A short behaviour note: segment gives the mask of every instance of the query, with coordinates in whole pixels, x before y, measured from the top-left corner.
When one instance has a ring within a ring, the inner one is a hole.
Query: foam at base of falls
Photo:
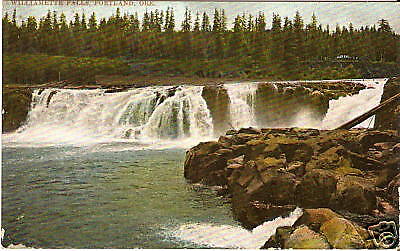
[[[238,226],[222,225],[215,225],[208,223],[200,223],[186,224],[181,226],[171,234],[176,238],[197,244],[215,248],[230,248],[253,249],[258,249],[262,247],[269,238],[271,236],[275,233],[276,228],[283,226],[291,226],[302,215],[302,211],[300,208],[296,208],[289,216],[284,218],[280,217],[270,221],[268,221],[250,231],[247,230]]]

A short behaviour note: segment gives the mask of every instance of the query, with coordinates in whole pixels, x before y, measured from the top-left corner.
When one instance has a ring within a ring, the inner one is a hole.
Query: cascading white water
[[[213,128],[211,116],[206,104],[201,95],[203,87],[195,86],[181,86],[177,87],[150,87],[130,90],[125,92],[107,93],[103,90],[78,90],[58,89],[34,90],[32,106],[26,124],[15,133],[3,136],[3,142],[20,142],[36,144],[71,144],[75,145],[116,141],[132,141],[152,143],[171,140],[206,138],[212,136]]]
[[[336,100],[329,100],[329,108],[327,113],[322,123],[322,129],[333,129],[361,115],[379,104],[383,93],[384,85],[387,81],[387,79],[373,79],[369,80],[361,81],[359,82],[363,84],[368,88],[367,89],[361,90],[358,94],[350,96],[341,97]],[[356,127],[371,128],[374,126],[374,120],[375,116],[368,119],[356,126]]]
[[[163,86],[133,89],[124,92],[108,93],[101,89],[91,90],[47,89],[41,91],[35,90],[33,94],[32,103],[27,122],[24,126],[18,129],[16,133],[2,135],[3,142],[20,145],[37,146],[62,144],[85,145],[97,143],[120,142],[131,142],[156,147],[162,143],[173,146],[172,140],[180,146],[188,147],[202,141],[211,139],[213,135],[213,124],[210,112],[202,95],[203,86],[185,86],[171,87]],[[363,90],[358,94],[329,101],[329,109],[323,121],[313,119],[309,111],[300,109],[291,124],[282,124],[281,127],[308,127],[328,129],[334,128],[352,119],[379,104],[386,78],[377,80],[353,80],[364,84],[370,88]],[[229,96],[230,123],[234,128],[257,127],[255,112],[255,101],[257,89],[257,83],[224,84]],[[358,125],[362,127],[373,127],[373,118]]]
[[[257,83],[242,83],[240,84],[225,84],[224,86],[228,93],[230,100],[230,114],[231,122],[232,126],[236,129],[246,127],[256,127],[255,110],[255,99],[257,88]]]

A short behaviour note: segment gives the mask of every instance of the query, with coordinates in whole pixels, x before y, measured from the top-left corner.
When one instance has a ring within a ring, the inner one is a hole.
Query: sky
[[[351,22],[354,27],[377,24],[378,20],[382,18],[388,20],[390,24],[396,33],[400,33],[400,2],[216,2],[156,1],[152,3],[156,6],[140,6],[139,2],[133,2],[134,6],[105,6],[91,4],[85,5],[18,5],[3,1],[3,6],[2,11],[3,15],[7,12],[11,13],[15,8],[17,11],[17,16],[19,20],[24,19],[29,16],[41,17],[46,14],[48,10],[55,11],[59,13],[63,12],[68,18],[72,18],[74,13],[84,13],[88,16],[94,11],[98,19],[112,15],[116,10],[119,7],[122,13],[127,13],[131,14],[137,12],[141,17],[146,10],[150,11],[155,9],[166,10],[169,6],[175,9],[176,21],[177,27],[180,27],[186,6],[193,11],[206,12],[212,16],[215,8],[224,8],[228,19],[228,24],[231,25],[236,15],[243,12],[255,15],[262,10],[266,15],[268,25],[270,26],[272,17],[272,13],[277,13],[282,17],[288,16],[292,18],[298,10],[306,23],[309,23],[313,12],[324,27],[328,24],[333,28],[338,23],[340,26],[347,25]]]

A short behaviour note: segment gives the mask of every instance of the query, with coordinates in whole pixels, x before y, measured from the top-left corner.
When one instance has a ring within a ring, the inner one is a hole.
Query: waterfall
[[[328,103],[315,102],[317,96],[308,90],[297,92],[289,88],[278,91],[274,85],[253,83],[224,84],[221,88],[225,89],[227,94],[224,99],[217,100],[220,89],[209,89],[205,95],[202,86],[165,86],[137,88],[122,92],[108,93],[104,89],[88,90],[56,89],[53,88],[33,91],[31,107],[26,123],[14,133],[2,135],[3,142],[7,144],[46,145],[57,145],[62,144],[83,145],[116,142],[134,143],[151,146],[162,144],[171,147],[175,146],[190,147],[201,141],[206,141],[225,133],[228,128],[259,127],[306,127],[322,129],[332,129],[358,116],[379,104],[386,78],[378,80],[352,80],[362,83],[368,87],[355,95],[342,97],[336,100],[330,100]],[[364,127],[373,127],[373,117],[358,126]],[[214,127],[218,129],[225,128],[215,133]],[[213,118],[209,109],[213,110]]]
[[[333,129],[361,115],[379,104],[383,93],[384,85],[387,81],[387,79],[370,79],[372,80],[361,81],[359,82],[365,85],[368,89],[361,90],[359,94],[348,96],[341,97],[336,100],[329,100],[329,108],[327,113],[322,123],[322,129]],[[369,128],[373,128],[374,124],[375,116],[373,116],[356,126],[357,127]]]
[[[211,116],[206,104],[201,95],[203,86],[191,86],[167,87],[148,87],[129,90],[125,92],[107,93],[102,89],[88,90],[55,89],[35,90],[33,94],[32,103],[26,124],[15,133],[5,135],[2,139],[6,142],[45,143],[50,145],[59,144],[71,144],[75,145],[115,141],[140,142],[155,142],[186,139],[195,139],[198,143],[198,138],[206,138],[211,136],[213,132],[213,126]]]
[[[228,93],[230,100],[230,112],[231,124],[235,129],[246,127],[256,127],[255,108],[255,100],[257,88],[257,83],[242,83],[240,84],[225,84],[224,86]]]

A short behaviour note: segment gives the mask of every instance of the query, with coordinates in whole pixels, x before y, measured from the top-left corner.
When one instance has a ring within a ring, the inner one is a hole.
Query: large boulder
[[[224,155],[215,152],[221,149],[221,145],[217,142],[204,142],[206,143],[201,143],[197,146],[187,151],[186,156],[184,167],[184,177],[193,182],[201,182],[208,185],[226,185],[226,173],[225,169],[227,164],[227,159],[222,156]]]
[[[327,208],[320,208],[316,209],[305,209],[302,216],[290,227],[283,227],[277,228],[275,233],[265,244],[262,248],[296,248],[318,249],[323,248],[351,249],[370,248],[374,248],[374,245],[370,235],[366,229],[347,219]]]
[[[281,160],[269,158],[255,162],[251,160],[242,165],[243,158],[236,158],[235,161],[230,161],[228,168],[234,169],[228,179],[228,184],[232,197],[232,207],[234,216],[247,228],[252,228],[266,221],[282,215],[286,215],[295,209],[294,202],[294,194],[296,182],[294,174],[281,170],[282,164]]]
[[[335,217],[330,220],[322,224],[320,230],[327,239],[331,246],[336,249],[355,249],[366,248],[366,243],[364,238],[368,236],[361,229],[356,227],[356,225],[349,221],[343,218]]]
[[[377,197],[375,187],[372,185],[367,183],[366,180],[360,177],[350,176],[341,177],[337,183],[336,192],[332,200],[333,207],[347,210],[351,212],[362,214],[366,214],[370,213],[377,208]]]
[[[317,233],[310,229],[306,226],[302,226],[293,231],[293,232],[285,242],[283,246],[283,248],[288,249],[327,249],[331,247],[323,235]]]
[[[321,226],[326,222],[336,217],[341,217],[341,216],[330,209],[328,208],[320,208],[316,209],[304,209],[303,213],[301,217],[297,219],[293,226],[296,227],[303,225],[307,225],[311,229],[318,232]]]
[[[336,186],[338,179],[332,171],[320,169],[313,169],[305,174],[300,181],[296,188],[295,195],[296,201],[299,206],[307,208],[326,207],[330,203],[331,197],[335,194],[336,190]]]

